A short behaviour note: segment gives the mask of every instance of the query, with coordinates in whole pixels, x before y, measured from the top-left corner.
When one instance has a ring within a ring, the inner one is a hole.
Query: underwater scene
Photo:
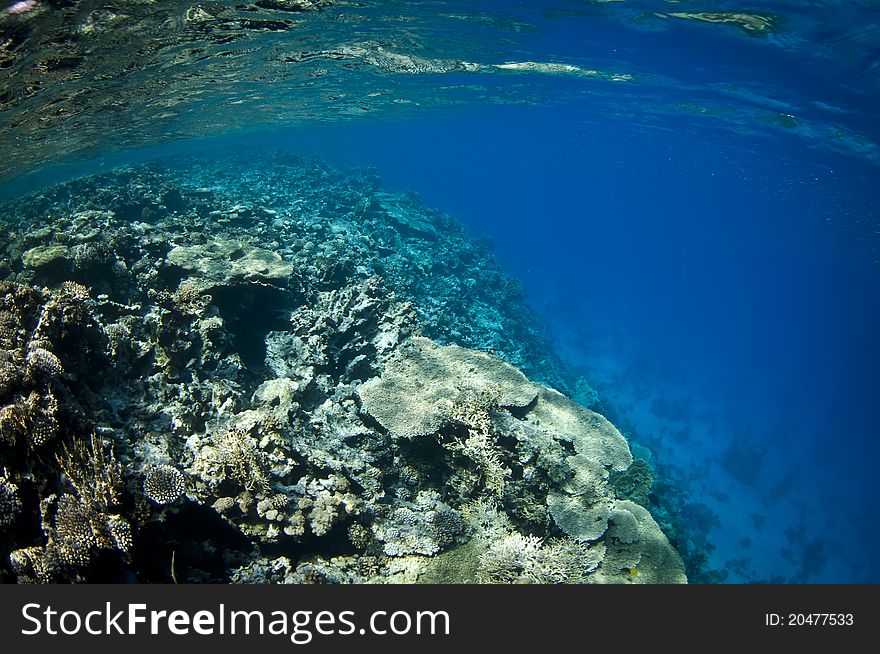
[[[440,583],[555,584],[880,583],[880,481],[880,4],[867,0],[474,0],[259,0],[255,2],[118,0],[4,0],[0,13],[0,583]]]

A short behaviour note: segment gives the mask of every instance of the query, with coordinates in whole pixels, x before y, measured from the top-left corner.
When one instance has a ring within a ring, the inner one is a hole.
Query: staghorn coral
[[[268,483],[262,461],[262,455],[249,435],[243,429],[233,429],[222,432],[217,448],[218,462],[225,470],[228,475],[239,483],[248,491],[268,489]]]
[[[505,480],[511,476],[511,471],[505,464],[500,453],[491,436],[486,432],[468,429],[467,436],[463,439],[444,443],[444,447],[450,451],[461,455],[476,465],[478,473],[473,480],[474,487],[484,488],[489,495],[500,496],[505,488]]]
[[[505,479],[511,476],[511,470],[505,465],[500,452],[495,443],[496,437],[491,412],[498,410],[502,387],[493,385],[474,386],[466,382],[458,386],[449,407],[449,419],[466,427],[466,434],[464,438],[453,437],[450,441],[442,443],[444,447],[450,451],[461,455],[475,464],[479,475],[473,480],[474,486],[483,486],[491,495],[499,496],[504,492]]]
[[[111,444],[105,443],[93,433],[89,439],[80,438],[75,440],[70,444],[65,444],[57,458],[59,466],[82,501],[97,506],[100,510],[105,511],[117,506],[120,500],[120,490],[123,484],[122,467],[115,456]]]
[[[519,534],[515,532],[491,543],[488,550],[479,557],[478,580],[483,583],[508,584],[548,584],[581,583],[598,567],[603,557],[604,546],[593,547],[569,540],[545,542],[539,537]]]
[[[20,583],[45,583],[53,581],[76,581],[84,579],[97,554],[110,551],[125,554],[133,547],[134,541],[130,522],[116,511],[120,508],[122,485],[122,469],[109,446],[93,435],[90,439],[79,438],[61,447],[56,459],[66,483],[74,491],[48,495],[40,501],[42,529],[45,540],[42,545],[32,545],[12,551],[9,556],[10,564]]]
[[[270,490],[267,468],[268,459],[265,452],[260,449],[259,444],[250,434],[253,422],[249,425],[220,428],[199,441],[199,445],[191,467],[187,470],[196,485],[195,491],[206,497],[222,497],[226,491],[242,491],[249,499],[244,502],[250,505],[254,494],[263,495]]]

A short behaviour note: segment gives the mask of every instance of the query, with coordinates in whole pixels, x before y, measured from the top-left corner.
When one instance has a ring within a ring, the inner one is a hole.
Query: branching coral
[[[467,434],[464,438],[455,438],[442,444],[449,450],[465,457],[476,465],[480,474],[476,481],[491,495],[497,497],[503,493],[506,478],[512,473],[505,465],[499,447],[495,444],[496,439],[491,412],[498,409],[501,395],[500,385],[475,386],[464,384],[459,387],[452,400],[448,410],[450,419],[464,426]]]
[[[106,348],[106,337],[94,318],[88,303],[90,298],[88,290],[85,286],[74,282],[64,282],[57,292],[51,294],[41,308],[37,322],[33,331],[32,340],[38,343],[51,343],[65,369],[70,373],[94,372],[97,365],[103,361]]]
[[[35,391],[31,391],[26,397],[19,396],[11,403],[0,409],[0,438],[10,444],[14,444],[25,438],[31,448],[39,448],[55,438],[59,430],[59,404],[55,395],[51,391],[43,395]]]
[[[262,460],[263,456],[250,436],[244,431],[240,429],[233,429],[222,432],[216,449],[220,463],[231,477],[237,481],[249,491],[268,489],[268,482]]]
[[[66,374],[98,369],[103,358],[102,333],[87,304],[88,294],[85,288],[75,283],[66,283],[55,291],[29,289],[23,286],[3,283],[4,298],[0,304],[0,340],[4,347],[0,363],[0,440],[10,444],[26,441],[31,448],[39,449],[55,439],[65,426],[61,418],[64,407],[59,399],[73,394],[64,392],[69,383]]]
[[[604,554],[603,546],[590,546],[567,539],[558,541],[544,542],[541,538],[515,532],[491,543],[488,550],[480,556],[478,578],[481,582],[506,584],[521,583],[547,584],[582,583],[598,566]]]
[[[32,546],[13,551],[10,555],[10,562],[21,582],[75,581],[99,551],[115,551],[127,553],[134,544],[130,522],[117,512],[122,484],[122,470],[110,447],[101,442],[95,435],[88,439],[77,439],[62,448],[56,459],[74,493],[51,494],[41,501],[42,525],[46,540],[44,546]]]
[[[208,443],[200,449],[193,466],[194,474],[210,479],[214,485],[223,480],[231,480],[247,491],[267,491],[269,486],[264,463],[265,455],[260,450],[254,440],[245,429],[234,427],[219,430]]]
[[[52,352],[42,347],[35,346],[30,349],[26,358],[27,372],[27,378],[39,383],[50,383],[63,374],[63,367],[59,358]]]
[[[491,435],[486,432],[468,428],[467,436],[463,439],[443,444],[447,449],[463,456],[475,464],[479,472],[479,477],[475,480],[489,495],[497,497],[503,493],[505,485],[505,479],[510,476],[511,472],[505,465]]]
[[[89,439],[75,439],[71,444],[62,446],[61,454],[57,457],[59,465],[65,474],[80,500],[106,510],[113,508],[119,503],[122,484],[122,468],[113,453],[112,446],[104,444],[94,433]]]

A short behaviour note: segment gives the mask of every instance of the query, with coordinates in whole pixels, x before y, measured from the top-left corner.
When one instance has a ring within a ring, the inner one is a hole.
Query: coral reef
[[[682,561],[644,506],[653,480],[611,422],[565,396],[594,396],[555,356],[524,306],[519,286],[503,274],[486,247],[472,242],[452,219],[423,207],[414,196],[387,193],[369,172],[342,173],[321,162],[273,153],[239,165],[200,160],[133,166],[63,184],[0,208],[3,300],[0,309],[0,579],[24,583],[70,581],[313,583],[493,582],[498,583],[685,582]]]

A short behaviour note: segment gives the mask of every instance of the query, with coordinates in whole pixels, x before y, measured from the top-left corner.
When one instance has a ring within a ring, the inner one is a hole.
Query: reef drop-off
[[[133,165],[48,188],[0,207],[3,296],[0,315],[0,580],[11,583],[93,581],[284,583],[685,583],[683,562],[647,509],[624,483],[642,468],[621,433],[606,419],[569,397],[590,396],[556,356],[526,307],[521,286],[502,272],[487,244],[472,240],[451,217],[424,207],[416,195],[387,192],[369,171],[341,172],[322,161],[280,153],[218,161],[195,158]]]

